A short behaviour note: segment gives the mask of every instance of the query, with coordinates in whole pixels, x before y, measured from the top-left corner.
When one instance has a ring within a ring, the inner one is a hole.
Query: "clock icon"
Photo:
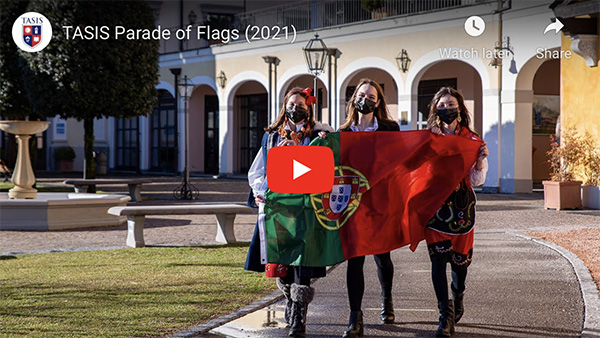
[[[477,16],[472,16],[468,18],[467,18],[464,25],[464,28],[467,34],[473,37],[476,37],[482,35],[485,30],[485,22],[481,17]]]

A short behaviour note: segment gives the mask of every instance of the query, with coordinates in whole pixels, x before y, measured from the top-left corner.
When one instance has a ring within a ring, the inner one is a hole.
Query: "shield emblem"
[[[338,213],[344,209],[347,205],[350,198],[351,191],[352,186],[349,184],[338,184],[334,185],[330,194],[330,201],[329,205],[331,209],[334,213]]]
[[[317,220],[325,229],[330,230],[340,229],[359,207],[362,194],[369,190],[370,186],[367,178],[360,171],[348,166],[335,166],[336,175],[334,178],[333,188],[330,192],[319,194],[311,194],[311,203],[314,209]]]
[[[323,198],[322,201],[326,217],[330,220],[337,220],[341,216],[348,205],[352,200],[356,199],[360,186],[360,177],[353,175],[344,175],[334,177],[334,184],[331,192],[323,194]]]
[[[24,25],[23,28],[23,38],[25,43],[29,46],[33,48],[34,47],[40,43],[42,39],[42,34],[41,25]]]

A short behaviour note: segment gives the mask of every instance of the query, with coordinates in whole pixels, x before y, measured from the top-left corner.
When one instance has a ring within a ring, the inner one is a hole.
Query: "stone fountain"
[[[15,186],[9,190],[8,198],[15,199],[36,199],[38,191],[32,187],[35,182],[35,176],[31,165],[29,151],[29,140],[32,134],[36,134],[45,131],[51,123],[47,121],[0,121],[0,129],[11,134],[15,135],[18,146],[17,159],[12,181]]]
[[[15,134],[18,145],[17,160],[12,179],[14,186],[8,193],[0,193],[0,230],[50,230],[121,225],[126,222],[126,218],[107,214],[108,208],[115,206],[124,206],[130,200],[129,196],[119,195],[60,193],[40,193],[32,187],[35,182],[35,176],[31,165],[28,146],[31,135],[45,131],[51,123],[46,121],[0,121],[0,129],[11,134]]]

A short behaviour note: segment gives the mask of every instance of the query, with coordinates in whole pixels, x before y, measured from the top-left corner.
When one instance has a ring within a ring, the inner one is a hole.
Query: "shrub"
[[[381,9],[384,5],[384,1],[382,0],[363,0],[361,1],[362,7],[363,9],[367,11],[373,11]]]
[[[55,159],[58,161],[62,160],[69,161],[74,160],[76,156],[75,152],[72,147],[68,146],[64,146],[56,149],[54,152]]]
[[[550,177],[552,181],[566,181],[581,180],[583,185],[589,185],[596,186],[600,185],[600,150],[596,145],[594,140],[587,132],[583,135],[573,130],[566,130],[561,133],[560,144],[556,139],[554,135],[550,135],[551,148],[547,153],[552,171]]]

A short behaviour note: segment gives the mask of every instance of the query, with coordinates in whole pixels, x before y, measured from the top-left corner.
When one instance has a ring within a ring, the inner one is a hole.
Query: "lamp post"
[[[267,124],[269,125],[271,124],[272,114],[275,109],[276,105],[273,101],[275,101],[272,93],[277,90],[277,67],[280,63],[280,59],[275,56],[262,56],[263,60],[268,64],[268,73],[269,77],[268,82],[269,89],[268,90],[268,103],[269,101],[268,110],[268,115]]]
[[[307,66],[309,70],[314,76],[314,87],[313,92],[316,99],[318,97],[317,92],[317,83],[319,74],[323,72],[325,65],[326,61],[326,57],[328,53],[328,48],[324,43],[322,39],[320,39],[318,34],[315,34],[315,37],[309,41],[303,49]],[[315,106],[313,110],[317,114],[318,103],[319,102],[315,101]],[[318,115],[317,119],[319,120],[322,118]]]
[[[187,75],[185,75],[183,81],[177,84],[180,96],[184,98],[184,164],[183,181],[173,192],[176,199],[180,199],[191,200],[197,198],[199,191],[190,182],[189,178],[188,155],[188,145],[189,141],[188,126],[189,122],[188,113],[188,108],[189,98],[193,90],[194,85],[192,81],[188,79]]]

